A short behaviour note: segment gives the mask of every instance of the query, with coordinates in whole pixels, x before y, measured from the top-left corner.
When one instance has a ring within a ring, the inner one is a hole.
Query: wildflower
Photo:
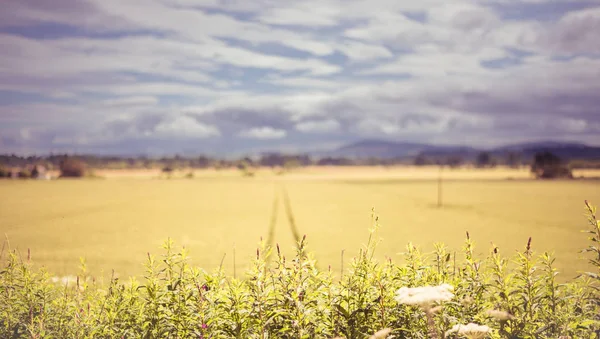
[[[70,276],[65,276],[60,279],[62,280],[60,280],[63,285],[72,285],[76,283],[77,279],[77,277],[68,275]]]
[[[472,323],[465,325],[454,325],[450,330],[446,332],[446,336],[452,333],[457,333],[469,339],[481,339],[485,338],[490,331],[490,327],[483,325],[479,325]]]
[[[496,319],[496,320],[503,321],[515,319],[515,317],[511,314],[505,311],[495,310],[489,310],[485,313],[489,316]]]
[[[384,339],[393,331],[389,328],[387,328],[378,331],[372,335],[369,339]]]
[[[470,296],[466,296],[466,297],[462,299],[461,303],[465,306],[468,306],[474,303],[474,299]]]
[[[413,305],[418,305],[426,311],[430,309],[433,303],[443,301],[450,301],[455,296],[452,292],[453,288],[450,284],[443,284],[438,286],[428,286],[412,288],[403,287],[398,290],[396,294],[396,301],[402,304]]]
[[[68,275],[70,276],[59,277],[55,276],[50,279],[53,283],[60,283],[61,285],[65,285],[70,286],[76,284],[77,280],[77,277]]]
[[[433,308],[429,311],[433,314],[434,314],[442,310],[442,306],[437,306]]]

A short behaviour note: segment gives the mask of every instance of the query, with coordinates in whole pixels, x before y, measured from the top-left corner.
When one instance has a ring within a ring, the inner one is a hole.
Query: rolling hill
[[[459,156],[465,159],[470,159],[475,158],[480,152],[488,152],[494,156],[505,156],[510,153],[515,153],[526,158],[532,157],[536,153],[543,151],[548,151],[553,153],[566,160],[575,159],[600,159],[600,147],[586,145],[579,143],[561,142],[555,141],[533,142],[508,145],[488,149],[459,145],[442,146],[438,145],[404,142],[398,142],[372,139],[370,140],[364,140],[346,145],[330,152],[326,155],[334,157],[342,157],[362,159],[369,158],[397,159],[408,158],[413,158],[420,155],[436,158],[437,157]]]

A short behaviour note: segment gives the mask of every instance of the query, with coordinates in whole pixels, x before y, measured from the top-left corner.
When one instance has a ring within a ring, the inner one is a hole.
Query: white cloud
[[[357,126],[358,131],[363,134],[370,135],[384,135],[388,136],[391,135],[396,134],[400,131],[400,127],[394,124],[389,121],[367,118],[367,119],[360,121]]]
[[[340,125],[338,121],[331,119],[321,120],[306,121],[296,124],[295,128],[299,131],[307,133],[328,133],[336,131],[340,129]]]
[[[335,81],[316,78],[300,77],[286,77],[278,75],[267,78],[263,82],[290,87],[316,89],[330,90],[338,88],[339,84]]]
[[[436,77],[443,76],[468,76],[476,74],[491,73],[481,65],[481,62],[492,59],[498,59],[507,56],[507,53],[499,49],[490,49],[482,50],[477,53],[466,53],[446,52],[439,50],[439,46],[433,45],[424,45],[418,48],[415,53],[408,54],[400,56],[393,62],[362,71],[363,74],[406,74],[416,76]]]
[[[258,139],[268,140],[269,139],[280,139],[284,138],[287,134],[286,130],[280,129],[276,129],[271,127],[265,126],[261,126],[263,127],[258,127],[249,129],[241,132],[239,136],[243,138]]]
[[[102,104],[109,106],[150,106],[157,105],[159,101],[156,97],[150,96],[135,96],[131,97],[122,97],[103,101]]]
[[[600,7],[596,7],[570,12],[562,17],[554,28],[546,32],[544,39],[545,44],[547,44],[549,48],[562,54],[587,53],[600,53],[600,15]]]
[[[210,83],[211,78],[205,72],[217,70],[219,65],[231,65],[241,67],[252,67],[282,71],[306,71],[317,76],[339,72],[341,68],[316,59],[298,59],[262,54],[231,46],[214,39],[207,39],[203,42],[185,42],[149,37],[131,37],[116,39],[65,39],[50,41],[39,41],[5,34],[0,36],[0,43],[14,47],[9,52],[0,54],[0,60],[4,68],[0,70],[3,74],[16,76],[26,74],[33,76],[68,76],[86,73],[90,77],[101,72],[137,72],[176,79],[180,81]],[[204,61],[202,68],[191,68],[187,60]]]
[[[179,116],[174,119],[160,124],[155,129],[154,137],[155,136],[174,138],[205,138],[219,136],[220,134],[219,130],[213,126],[203,124],[188,116]]]
[[[463,31],[483,30],[487,30],[498,26],[501,22],[495,13],[491,9],[479,5],[462,2],[448,2],[443,5],[432,7],[427,11],[430,24],[439,25],[456,29]]]
[[[331,6],[327,6],[327,2],[323,2],[324,6],[313,3],[303,3],[299,2],[294,7],[272,8],[267,10],[259,16],[259,20],[264,23],[279,25],[323,26],[334,26],[339,23],[337,17],[341,11],[340,7]]]
[[[359,62],[373,60],[371,59],[385,58],[389,58],[393,56],[393,54],[389,49],[384,46],[372,44],[367,44],[355,41],[348,40],[337,45],[337,49],[344,53],[350,60]]]
[[[298,137],[318,141],[331,135],[353,138],[385,136],[410,139],[463,140],[466,135],[481,135],[497,141],[519,134],[591,139],[599,124],[597,112],[600,74],[599,8],[556,6],[557,0],[494,0],[495,6],[484,0],[425,0],[414,2],[388,0],[307,0],[303,1],[181,0],[56,0],[50,5],[42,1],[10,2],[0,14],[0,45],[9,47],[0,50],[0,90],[9,91],[0,104],[0,124],[3,128],[4,145],[20,139],[24,146],[47,142],[95,145],[115,139],[176,139],[239,136],[246,140],[232,139],[232,144],[251,145],[255,139],[277,140],[278,144]],[[558,21],[541,20],[525,2],[553,12]],[[32,25],[61,23],[60,30],[41,31]],[[518,18],[513,12],[503,12],[503,8],[524,9]],[[528,118],[543,123],[530,124]]]

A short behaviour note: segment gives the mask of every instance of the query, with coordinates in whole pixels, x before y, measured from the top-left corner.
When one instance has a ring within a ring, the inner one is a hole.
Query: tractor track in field
[[[275,237],[277,226],[280,200],[282,200],[286,217],[293,237],[297,246],[302,239],[293,213],[292,204],[289,194],[285,185],[282,184],[275,188],[273,199],[266,244],[269,248],[273,248],[275,245]]]
[[[284,205],[290,228],[296,244],[299,244],[302,238],[299,233],[293,212],[289,195],[286,187],[282,185],[281,190],[282,192]]]
[[[279,202],[279,197],[278,190],[274,190],[274,194],[272,206],[271,215],[268,233],[267,240],[267,245],[270,249],[274,247],[275,235],[277,221]]]

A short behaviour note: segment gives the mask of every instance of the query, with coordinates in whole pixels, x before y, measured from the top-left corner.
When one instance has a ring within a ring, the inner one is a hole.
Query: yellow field
[[[309,246],[323,268],[339,269],[341,251],[345,250],[346,260],[353,256],[367,239],[372,207],[376,209],[382,225],[379,257],[388,256],[398,260],[409,240],[429,251],[433,242],[442,241],[459,251],[467,229],[477,243],[480,252],[488,251],[492,241],[506,254],[525,246],[528,237],[532,236],[535,251],[555,250],[558,256],[557,265],[568,276],[585,267],[577,252],[586,245],[585,234],[578,232],[586,227],[583,206],[584,198],[600,204],[600,180],[548,181],[529,180],[527,171],[496,170],[485,171],[469,170],[445,171],[443,188],[444,208],[436,208],[438,169],[303,169],[280,177],[263,170],[255,178],[243,178],[235,171],[198,172],[195,179],[154,179],[159,173],[136,173],[135,178],[105,172],[106,180],[0,181],[0,232],[6,234],[12,247],[24,252],[31,247],[33,260],[59,275],[76,273],[80,255],[85,257],[92,272],[116,270],[122,276],[140,273],[147,252],[159,254],[158,246],[168,237],[190,249],[193,262],[209,269],[218,267],[225,253],[224,267],[231,272],[235,245],[238,274],[244,269],[261,236],[268,239],[271,220],[275,211],[274,239],[289,256],[293,251],[294,236],[286,215],[283,191],[287,192],[298,233],[308,235]]]

